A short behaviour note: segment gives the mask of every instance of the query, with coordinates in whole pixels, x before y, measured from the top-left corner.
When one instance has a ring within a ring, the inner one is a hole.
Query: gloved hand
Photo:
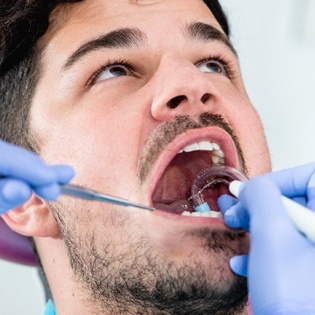
[[[74,175],[74,171],[70,166],[62,165],[47,166],[35,153],[0,140],[0,214],[21,204],[30,198],[32,191],[33,191],[39,196],[50,201],[54,200],[59,196],[60,192],[59,184],[63,184],[69,181]]]
[[[286,213],[281,200],[281,194],[298,201],[315,211],[315,163],[307,165],[287,170],[268,174],[250,180],[244,184],[238,201],[228,196],[222,196],[219,201],[220,208],[224,214],[226,224],[233,228],[241,228],[251,232],[251,240],[250,251],[247,265],[247,257],[243,256],[233,257],[230,263],[232,268],[236,273],[248,276],[249,292],[254,315],[303,314],[315,314],[315,244],[311,242],[297,230]]]

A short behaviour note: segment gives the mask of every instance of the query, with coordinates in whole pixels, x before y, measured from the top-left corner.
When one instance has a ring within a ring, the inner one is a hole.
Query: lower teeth
[[[224,217],[223,216],[222,213],[217,211],[203,212],[193,212],[185,211],[180,215],[185,216],[203,217],[220,218]]]

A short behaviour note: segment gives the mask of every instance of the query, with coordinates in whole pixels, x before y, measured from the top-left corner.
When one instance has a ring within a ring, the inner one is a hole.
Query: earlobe
[[[59,227],[49,208],[48,203],[44,200],[33,194],[31,198],[27,202],[20,206],[16,208],[11,210],[4,214],[2,216],[7,225],[14,231],[22,235],[26,236],[49,237],[55,237],[60,233]]]

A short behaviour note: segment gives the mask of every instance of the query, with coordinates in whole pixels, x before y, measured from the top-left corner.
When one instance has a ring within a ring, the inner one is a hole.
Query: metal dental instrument
[[[132,202],[129,201],[129,200],[113,196],[97,192],[96,191],[79,186],[70,184],[66,184],[64,185],[60,185],[61,192],[62,194],[82,199],[105,202],[119,205],[124,206],[131,206],[152,211],[156,210],[155,208],[140,204]]]

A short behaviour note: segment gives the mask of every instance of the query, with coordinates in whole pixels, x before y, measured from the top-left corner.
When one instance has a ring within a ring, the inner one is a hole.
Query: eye
[[[88,84],[89,86],[95,84],[99,82],[104,81],[118,77],[123,76],[127,76],[132,74],[132,70],[130,65],[122,61],[120,62],[114,62],[116,63],[109,62],[94,73],[90,79],[89,78]]]
[[[223,62],[213,59],[206,59],[208,60],[204,60],[198,63],[197,66],[202,72],[211,73],[217,73],[225,75],[227,75],[226,66]]]
[[[234,78],[235,74],[236,74],[233,66],[233,62],[225,57],[220,55],[216,56],[212,56],[208,58],[206,58],[198,62],[196,65],[202,72],[209,73],[216,73],[221,74],[227,77],[231,80]]]

